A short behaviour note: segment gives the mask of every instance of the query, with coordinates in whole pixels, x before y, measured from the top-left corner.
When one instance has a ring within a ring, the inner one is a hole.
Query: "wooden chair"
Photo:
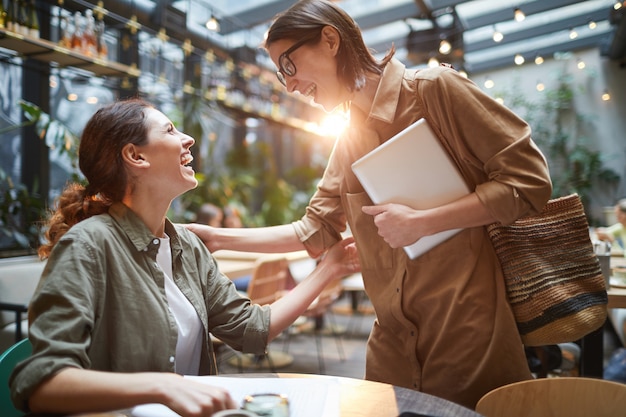
[[[290,278],[287,259],[282,255],[265,255],[255,261],[255,267],[246,292],[247,297],[250,298],[252,303],[262,305],[270,304],[283,296],[290,286]],[[247,355],[237,354],[229,360],[229,364],[235,362],[241,373],[246,368],[256,369],[268,368],[275,373],[275,368],[289,365],[292,361],[292,357],[281,352],[269,352],[264,355]]]
[[[3,417],[19,417],[24,415],[24,413],[14,408],[10,396],[10,390],[8,384],[9,377],[17,363],[27,358],[32,353],[32,346],[29,339],[23,339],[12,346],[0,355],[0,408]]]
[[[288,262],[284,256],[266,255],[256,260],[254,270],[246,293],[253,303],[263,305],[270,304],[283,296],[288,289],[289,285],[289,277]]]
[[[475,410],[486,417],[520,417],[524,416],[541,417],[613,417],[626,415],[626,384],[592,378],[574,377],[559,377],[555,378],[541,378],[510,384],[493,390],[483,396],[479,401]]]

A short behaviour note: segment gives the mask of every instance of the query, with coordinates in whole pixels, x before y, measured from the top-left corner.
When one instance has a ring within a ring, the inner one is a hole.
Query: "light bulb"
[[[514,13],[514,17],[515,21],[520,22],[524,20],[526,16],[525,15],[521,10],[520,8],[515,8]]]
[[[452,49],[450,42],[445,39],[444,39],[440,41],[439,52],[444,55],[446,55],[450,53]]]
[[[514,58],[514,61],[516,65],[521,65],[525,62],[525,58],[520,54],[516,54]]]

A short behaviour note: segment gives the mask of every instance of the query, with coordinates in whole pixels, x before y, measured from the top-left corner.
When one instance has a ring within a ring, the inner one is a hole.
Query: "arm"
[[[212,253],[221,249],[251,252],[278,253],[291,252],[305,249],[304,246],[299,240],[292,225],[290,224],[269,227],[249,228],[216,228],[205,225],[197,224],[188,224],[184,226],[199,236]]]
[[[86,410],[97,411],[106,411],[129,408],[143,403],[162,403],[182,416],[210,415],[217,411],[237,407],[226,390],[187,379],[173,373],[121,373],[101,372],[76,368],[65,368],[41,384],[32,395],[29,404],[32,412],[78,413]]]
[[[357,253],[353,238],[347,238],[331,247],[325,256],[312,273],[285,296],[271,304],[271,316],[268,343],[301,315],[327,285],[334,280],[341,279],[348,275],[359,271],[360,267]]]
[[[474,227],[486,225],[496,221],[487,209],[480,201],[474,192],[453,202],[442,206],[427,210],[416,210],[400,204],[387,204],[372,206],[364,206],[362,209],[364,213],[374,216],[374,222],[378,229],[380,235],[393,249],[409,245],[426,236],[450,229]]]

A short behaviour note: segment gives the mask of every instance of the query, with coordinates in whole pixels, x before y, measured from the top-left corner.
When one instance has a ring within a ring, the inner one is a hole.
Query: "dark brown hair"
[[[89,184],[85,186],[72,182],[63,190],[47,220],[45,236],[47,242],[41,245],[38,251],[40,258],[45,259],[59,239],[75,224],[94,215],[105,213],[112,203],[121,201],[130,183],[128,174],[123,163],[121,153],[124,146],[130,143],[140,145],[147,143],[147,127],[145,121],[145,110],[154,106],[139,99],[130,99],[110,104],[98,110],[87,123],[81,136],[79,148],[79,167]]]
[[[340,35],[341,41],[337,55],[338,71],[338,76],[351,92],[364,88],[367,73],[381,74],[385,66],[395,52],[393,46],[381,62],[375,58],[365,44],[360,29],[354,20],[342,9],[330,1],[322,0],[301,0],[282,13],[278,15],[269,29],[265,45],[266,50],[274,41],[288,39],[296,41],[301,39],[310,38],[312,42],[320,39],[321,30],[326,26],[330,26],[336,29]]]

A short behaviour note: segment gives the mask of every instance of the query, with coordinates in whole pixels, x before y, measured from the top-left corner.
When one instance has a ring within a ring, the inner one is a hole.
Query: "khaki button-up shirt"
[[[122,204],[114,204],[107,213],[89,218],[72,227],[56,245],[49,258],[38,288],[29,307],[29,336],[33,346],[33,355],[16,367],[10,381],[14,403],[25,410],[28,399],[38,384],[62,368],[73,367],[114,372],[175,371],[177,332],[176,322],[168,307],[164,286],[164,273],[156,263],[159,241],[133,212]],[[219,272],[216,263],[200,239],[186,228],[166,222],[166,233],[171,240],[173,280],[194,307],[203,325],[204,339],[199,374],[217,374],[217,369],[209,331],[239,351],[261,354],[266,350],[270,315],[269,308],[250,304],[249,300],[240,296],[231,281]]]
[[[378,234],[371,216],[362,213],[361,206],[373,204],[350,169],[352,163],[420,118],[426,119],[457,166],[468,184],[495,219],[507,224],[524,215],[539,211],[551,195],[551,184],[545,159],[530,137],[531,131],[528,125],[505,107],[484,94],[475,84],[448,68],[408,70],[398,61],[392,60],[385,69],[368,115],[352,108],[350,128],[338,140],[329,160],[328,166],[303,218],[294,224],[295,230],[311,255],[317,255],[337,241],[348,223],[358,246],[365,288],[376,310],[377,319],[368,343],[366,378],[424,391],[472,407],[484,393],[502,384],[531,378],[519,336],[506,296],[502,272],[484,227],[468,228],[414,260],[408,258],[403,249],[392,249]]]

